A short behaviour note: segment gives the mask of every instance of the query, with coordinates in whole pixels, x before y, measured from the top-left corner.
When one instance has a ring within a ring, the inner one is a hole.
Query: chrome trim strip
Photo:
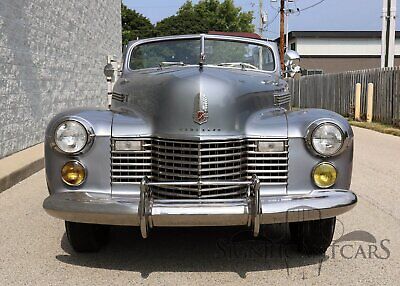
[[[246,151],[245,153],[247,154],[262,155],[280,154],[288,154],[288,151],[278,152],[267,152],[251,151]]]
[[[259,176],[258,175],[259,179],[264,180],[279,179],[288,179],[288,176]],[[262,185],[264,183],[263,181]]]
[[[289,93],[284,93],[282,94],[275,94],[274,97],[274,102],[276,106],[280,106],[282,105],[289,104],[291,101],[291,94]]]
[[[261,186],[286,186],[287,184],[286,182],[282,183],[278,182],[261,182]],[[113,182],[113,184],[118,185],[138,185],[141,183],[139,182]],[[174,188],[179,189],[179,187],[174,186]],[[137,178],[142,178],[141,176],[137,176]],[[153,176],[149,176],[149,179],[153,178],[151,177]],[[231,187],[235,187],[237,186],[233,186]],[[194,189],[189,189],[192,190]],[[200,200],[199,198],[198,200]]]
[[[245,165],[249,167],[288,167],[288,164],[286,163],[274,163],[276,164],[270,163],[272,164],[266,163],[246,163]]]
[[[127,96],[126,95],[114,92],[112,94],[112,99],[115,100],[122,102],[126,102],[127,98]]]
[[[151,169],[117,169],[111,168],[111,171],[114,172],[135,173],[140,172],[144,172],[151,171]],[[115,178],[122,177],[124,176],[114,175],[112,176]]]
[[[152,166],[152,163],[114,163],[111,165],[116,166]],[[136,159],[139,157],[135,157]],[[151,157],[148,158],[151,159]],[[133,170],[132,168],[131,170]]]
[[[195,142],[198,144],[205,144],[216,143],[214,144],[223,143],[227,143],[249,141],[288,141],[288,137],[275,137],[255,136],[248,137],[243,135],[237,136],[230,136],[228,140],[225,136],[217,136],[213,135],[204,139],[204,136],[202,136],[202,140],[200,137],[192,138],[188,139],[186,134],[184,138],[179,135],[164,134],[163,136],[159,135],[155,136],[151,135],[138,135],[122,137],[113,137],[112,140],[144,140],[142,141],[149,140],[174,140],[175,142],[182,143]]]
[[[222,196],[219,194],[208,194],[207,195],[208,188],[207,191],[201,191],[203,192],[207,193],[206,194],[202,194],[201,198],[204,200],[210,199],[213,198],[218,198]],[[178,193],[174,196],[177,198],[184,198],[195,199],[199,197],[196,195],[187,194],[183,193]],[[236,191],[234,192],[227,192],[223,195],[230,196],[241,194],[246,194],[246,191]],[[161,190],[157,190],[157,194],[160,195],[170,196],[170,192],[165,191]],[[194,192],[197,190],[195,189],[187,189]],[[227,187],[222,187],[224,188],[215,188],[219,190]]]
[[[132,157],[128,156],[120,156],[122,157],[111,156],[111,159],[132,159]],[[135,157],[135,159],[150,159],[151,161],[152,157],[150,156],[146,156],[148,157]]]
[[[233,185],[247,186],[251,185],[252,181],[179,181],[171,182],[173,181],[170,181],[166,182],[150,182],[146,184],[149,186],[188,186],[193,185],[197,186],[208,185],[222,186]]]
[[[232,150],[243,149],[247,147],[258,147],[255,145],[241,145],[239,146],[227,147],[207,148],[202,148],[198,151],[204,152],[215,151],[228,150]],[[179,147],[165,146],[153,144],[152,147],[161,149],[165,149],[177,151],[182,151],[180,150],[187,151],[193,151],[193,148],[184,147],[182,148]],[[214,143],[207,143],[207,145],[214,145]],[[191,144],[187,142],[185,143],[182,144]],[[183,143],[179,143],[177,144],[181,144]],[[236,143],[238,142],[233,142]]]

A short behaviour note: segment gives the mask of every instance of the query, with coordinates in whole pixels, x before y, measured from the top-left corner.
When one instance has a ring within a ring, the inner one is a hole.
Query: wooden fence
[[[362,118],[366,118],[367,106],[367,89],[368,83],[374,83],[373,108],[373,121],[400,126],[400,66],[395,68],[375,69],[345,72],[345,73],[305,76],[298,79],[289,79],[289,84],[292,94],[292,106],[303,108],[321,108],[328,109],[349,117],[354,117],[354,105],[355,89],[356,83],[361,83],[361,112]]]

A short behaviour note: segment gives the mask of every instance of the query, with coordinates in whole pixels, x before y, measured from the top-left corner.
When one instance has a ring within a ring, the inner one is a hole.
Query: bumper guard
[[[199,185],[205,184],[209,185],[211,184],[216,186],[235,185],[241,185],[248,186],[247,196],[244,200],[248,204],[247,208],[249,211],[247,225],[252,228],[253,234],[256,238],[259,233],[261,222],[262,209],[260,199],[260,181],[256,175],[253,176],[251,181],[231,182],[227,181],[221,182],[150,182],[148,178],[144,177],[141,182],[140,189],[140,198],[138,211],[141,234],[143,238],[147,238],[149,234],[149,230],[153,227],[153,211],[154,202],[150,186],[185,186],[194,184]],[[161,205],[159,205],[160,209]]]

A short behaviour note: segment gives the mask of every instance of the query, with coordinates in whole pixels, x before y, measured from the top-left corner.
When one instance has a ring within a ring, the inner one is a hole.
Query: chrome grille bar
[[[114,92],[112,94],[112,99],[115,100],[122,102],[125,102],[126,98],[127,97],[123,94],[118,93]]]

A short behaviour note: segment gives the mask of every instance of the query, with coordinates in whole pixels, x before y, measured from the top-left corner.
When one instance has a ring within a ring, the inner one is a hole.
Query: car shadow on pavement
[[[110,243],[97,253],[75,253],[69,244],[65,232],[62,238],[61,247],[67,254],[56,255],[56,259],[64,263],[86,267],[140,272],[142,277],[146,278],[153,272],[236,272],[240,277],[245,278],[247,272],[281,269],[285,269],[289,276],[290,269],[302,266],[315,265],[317,270],[321,268],[322,262],[326,260],[328,256],[305,256],[296,251],[296,247],[290,243],[287,225],[281,225],[272,225],[264,227],[259,238],[253,238],[250,232],[246,229],[234,227],[202,228],[159,228],[152,230],[149,239],[142,239],[138,228],[128,227],[112,227],[110,235]]]

